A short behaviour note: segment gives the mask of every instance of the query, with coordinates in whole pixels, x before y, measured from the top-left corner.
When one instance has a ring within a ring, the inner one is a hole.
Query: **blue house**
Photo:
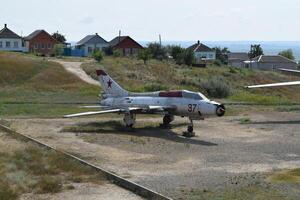
[[[96,50],[102,50],[109,45],[107,41],[101,37],[96,33],[95,35],[89,35],[84,38],[77,43],[75,49],[79,49],[83,50],[83,52],[84,56],[91,56],[92,53]]]

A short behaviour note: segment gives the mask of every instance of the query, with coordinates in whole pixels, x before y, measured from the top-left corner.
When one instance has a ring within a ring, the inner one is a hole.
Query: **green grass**
[[[13,152],[5,153],[0,153],[0,199],[16,199],[21,195],[25,193],[57,193],[64,189],[64,185],[69,185],[74,182],[75,179],[80,179],[80,182],[91,182],[100,184],[107,180],[104,175],[87,166],[80,164],[79,162],[54,151],[43,148],[24,140],[25,148],[21,150],[17,150]],[[13,138],[19,139],[18,135]]]
[[[206,68],[194,68],[186,66],[181,66],[169,61],[164,61],[150,60],[146,65],[141,61],[134,58],[112,57],[105,57],[101,63],[91,61],[83,65],[84,70],[94,78],[97,79],[95,70],[100,68],[105,70],[124,87],[131,91],[141,92],[159,90],[185,89],[202,92],[207,96],[207,88],[204,88],[205,83],[215,77],[221,77],[230,88],[230,96],[225,99],[216,99],[219,101],[224,102],[232,101],[257,103],[267,105],[275,105],[283,103],[296,102],[300,102],[300,93],[294,90],[298,88],[288,88],[247,90],[243,87],[250,84],[296,80],[297,78],[288,76],[273,72],[255,71],[247,69],[236,69],[231,67],[210,65]],[[75,106],[69,106],[50,104],[54,102],[94,102],[98,100],[98,94],[102,91],[99,87],[90,85],[82,81],[75,76],[64,70],[62,66],[54,62],[50,62],[45,59],[28,54],[0,52],[0,117],[60,117],[65,114],[81,111]],[[11,104],[11,102],[42,102],[49,103],[49,105],[41,104]],[[71,61],[84,61],[87,59],[79,58],[62,58]]]
[[[146,66],[143,62],[133,58],[111,57],[104,57],[104,59],[101,63],[91,62],[83,64],[83,69],[94,78],[97,79],[96,72],[95,74],[96,69],[104,69],[125,88],[131,91],[141,92],[162,89],[186,89],[195,91],[199,91],[207,95],[205,88],[203,88],[203,84],[214,77],[222,77],[226,83],[230,86],[231,90],[230,95],[227,99],[222,99],[227,101],[248,102],[269,105],[274,105],[282,103],[296,102],[300,102],[300,93],[296,92],[297,88],[286,87],[273,89],[257,89],[253,90],[245,89],[244,86],[261,83],[268,83],[286,81],[297,80],[297,77],[291,77],[276,72],[260,71],[245,69],[240,69],[224,66],[220,67],[218,66],[210,65],[206,68],[199,68],[184,66],[180,66],[168,61],[164,61],[150,60]]]
[[[57,102],[75,102],[80,101],[84,102],[91,101],[97,101],[97,97],[100,91],[99,87],[90,85],[82,81],[77,77],[64,70],[64,68],[55,62],[51,62],[39,57],[31,56],[26,54],[14,53],[0,52],[0,115],[1,117],[18,116],[18,115],[25,116],[43,116],[47,113],[51,113],[48,115],[59,117],[65,111],[75,111],[67,106],[64,110],[63,106],[51,105],[37,105],[23,104],[17,105],[8,103],[12,102],[44,102],[48,103]]]
[[[300,183],[300,168],[296,168],[296,169],[280,171],[275,173],[271,175],[268,179],[270,182],[281,183]]]
[[[218,190],[214,191],[206,190],[194,190],[187,192],[185,193],[187,193],[184,199],[191,200],[210,200],[208,199],[215,200],[239,200],[250,199],[261,200],[270,199],[275,200],[290,199],[294,199],[292,198],[287,198],[285,195],[274,189],[269,188],[258,185],[252,185],[250,186],[246,186],[235,188],[226,188],[223,190],[218,191]]]

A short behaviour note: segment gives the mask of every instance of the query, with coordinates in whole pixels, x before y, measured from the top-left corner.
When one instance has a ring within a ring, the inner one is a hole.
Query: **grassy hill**
[[[243,87],[250,84],[297,80],[300,77],[292,77],[273,72],[267,72],[244,69],[237,69],[224,66],[209,66],[206,68],[193,68],[186,66],[179,66],[170,61],[163,61],[151,60],[145,65],[143,62],[133,58],[111,57],[104,57],[104,59],[100,64],[95,62],[87,62],[82,65],[83,69],[94,78],[97,79],[95,72],[96,69],[104,69],[123,86],[128,90],[140,92],[145,91],[180,89],[185,89],[202,92],[208,94],[208,88],[211,84],[210,80],[215,80],[214,83],[220,86],[227,85],[231,89],[228,97],[220,99],[213,96],[212,99],[217,99],[223,102],[247,102],[262,103],[272,105],[280,103],[300,102],[300,91],[299,87],[289,87],[270,89],[247,90]],[[53,103],[62,102],[96,102],[101,89],[99,87],[90,85],[64,70],[64,68],[55,62],[51,62],[46,59],[26,54],[1,52],[0,53],[0,117],[28,116],[33,117],[59,117],[67,113],[71,113],[85,110],[79,108],[75,105],[59,105]],[[19,102],[32,102],[37,104],[15,104]],[[63,58],[70,61],[74,58]],[[41,104],[41,102],[46,103],[50,104]]]
[[[94,78],[97,79],[95,72],[96,69],[104,69],[123,86],[130,91],[147,91],[163,89],[187,89],[195,91],[200,91],[207,95],[207,84],[210,84],[209,80],[216,79],[218,85],[228,85],[230,89],[230,95],[222,100],[223,101],[248,102],[272,104],[294,102],[300,102],[300,88],[298,87],[285,87],[273,89],[263,89],[249,90],[244,88],[244,86],[261,83],[270,83],[274,82],[298,80],[300,79],[299,77],[288,76],[274,72],[260,71],[245,69],[238,69],[226,66],[216,66],[212,65],[205,68],[199,68],[177,65],[170,61],[162,61],[152,60],[146,65],[141,61],[130,58],[125,58],[105,57],[102,63],[86,63],[83,65],[83,69]]]
[[[76,111],[71,106],[44,104],[38,104],[34,105],[30,104],[10,104],[13,102],[44,102],[48,103],[61,102],[88,101],[96,101],[99,91],[98,87],[89,85],[73,75],[65,71],[63,67],[56,63],[47,61],[45,59],[28,55],[13,53],[0,52],[0,117],[4,115],[7,116],[35,115],[39,116],[42,114],[46,116],[57,116],[69,111]]]

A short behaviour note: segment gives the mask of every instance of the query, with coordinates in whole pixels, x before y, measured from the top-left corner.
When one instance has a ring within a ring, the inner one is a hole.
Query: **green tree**
[[[63,55],[64,49],[64,45],[60,43],[59,44],[55,44],[53,47],[52,52],[53,55],[58,57]]]
[[[222,63],[227,65],[228,63],[228,53],[230,53],[230,52],[227,47],[222,48],[220,47],[214,47],[213,49],[216,53],[216,59],[220,61]]]
[[[93,52],[92,56],[96,61],[101,62],[103,60],[103,56],[102,51],[98,50],[97,50]]]
[[[261,44],[254,44],[253,46],[252,44],[250,50],[248,54],[250,58],[254,58],[261,55],[264,55],[263,50],[260,45]]]
[[[52,35],[53,39],[54,38],[58,41],[62,43],[65,43],[66,41],[66,40],[65,36],[61,34],[58,32],[54,33]]]
[[[292,49],[289,49],[279,52],[278,56],[279,55],[283,56],[291,60],[295,60],[295,57],[294,57]]]
[[[190,65],[194,64],[195,58],[194,52],[190,49],[186,49],[184,52],[184,63],[189,66],[192,66]]]
[[[179,55],[183,53],[185,49],[180,46],[176,45],[173,45],[168,47],[170,54],[173,58],[174,60],[178,60],[176,59],[180,56]]]
[[[155,59],[162,60],[166,58],[167,52],[166,48],[161,45],[158,43],[149,43],[147,46],[152,57],[153,58]]]
[[[151,55],[148,49],[143,49],[139,51],[138,54],[138,59],[145,61],[144,62],[144,64],[147,64],[147,61],[150,59]]]

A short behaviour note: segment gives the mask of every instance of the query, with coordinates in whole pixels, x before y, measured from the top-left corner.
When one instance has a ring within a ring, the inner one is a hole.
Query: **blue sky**
[[[122,30],[122,35],[129,35],[138,40],[150,41],[157,40],[159,34],[162,35],[163,40],[190,40],[221,41],[228,40],[232,41],[249,40],[282,41],[300,41],[300,28],[299,24],[300,14],[300,0],[294,0],[195,0],[108,0],[28,0],[24,1],[18,0],[8,0],[2,7],[1,11],[0,24],[7,23],[12,30],[19,34],[27,35],[35,29],[44,29],[50,33],[58,31],[66,35],[68,41],[76,41],[88,34],[93,34],[97,32],[107,40],[111,39],[118,34],[118,30]]]

